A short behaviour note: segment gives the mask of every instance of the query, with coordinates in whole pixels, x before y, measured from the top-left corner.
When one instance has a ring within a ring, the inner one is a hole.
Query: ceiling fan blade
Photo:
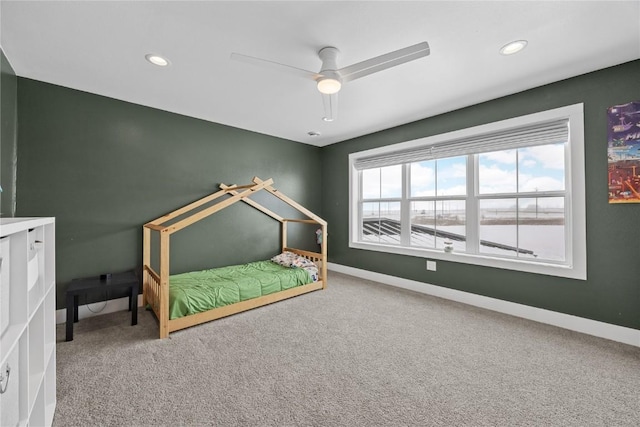
[[[338,92],[330,95],[322,94],[323,103],[324,107],[324,114],[323,120],[327,122],[331,122],[337,119],[338,105]]]
[[[318,73],[279,63],[272,61],[250,56],[237,53],[231,53],[231,59],[234,60],[277,70],[308,79],[315,80],[321,76]]]
[[[417,44],[378,56],[337,70],[344,83],[380,71],[429,55],[430,51],[429,45],[426,41]]]

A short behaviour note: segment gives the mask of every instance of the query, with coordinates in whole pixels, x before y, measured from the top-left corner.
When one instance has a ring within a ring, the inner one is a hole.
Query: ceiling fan
[[[317,53],[323,65],[318,73],[283,64],[268,60],[236,53],[231,53],[231,59],[279,70],[311,80],[316,82],[318,91],[322,94],[325,115],[323,120],[330,122],[337,118],[337,95],[343,83],[350,81],[429,55],[430,51],[428,42],[423,42],[394,51],[345,67],[339,69],[337,63],[338,49],[334,47],[324,47]]]

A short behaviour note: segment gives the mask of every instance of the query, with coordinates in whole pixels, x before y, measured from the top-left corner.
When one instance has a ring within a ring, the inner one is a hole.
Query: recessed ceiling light
[[[329,117],[323,117],[323,119],[322,120],[326,122],[330,122],[334,121],[334,119]]]
[[[507,44],[500,49],[500,53],[503,55],[509,55],[514,54],[520,51],[526,47],[528,43],[526,40],[517,40],[519,41],[514,41]]]
[[[155,65],[162,67],[168,66],[170,64],[169,60],[159,55],[153,54],[149,54],[145,55],[146,60]]]
[[[307,134],[312,137],[316,137],[321,135],[320,132],[314,131],[309,131]]]

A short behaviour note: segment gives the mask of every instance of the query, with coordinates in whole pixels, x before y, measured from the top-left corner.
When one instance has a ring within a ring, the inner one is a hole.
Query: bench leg
[[[132,322],[131,324],[132,326],[137,324],[137,312],[138,290],[138,285],[136,284],[131,286],[130,293],[130,309],[132,313]]]
[[[79,308],[78,310],[79,302],[79,295],[75,295],[74,298],[74,305],[73,303],[74,309],[74,323],[77,323],[79,320],[78,315],[79,317]]]
[[[77,310],[76,306],[77,296],[75,297],[72,295],[67,295],[66,300],[66,341],[73,341],[73,328],[74,320],[77,321]]]

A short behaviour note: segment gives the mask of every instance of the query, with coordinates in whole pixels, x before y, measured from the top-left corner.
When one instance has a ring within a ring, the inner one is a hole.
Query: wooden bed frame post
[[[167,338],[169,335],[169,249],[170,235],[166,229],[160,233],[160,304],[160,314],[159,318],[160,328],[160,338]]]
[[[286,220],[283,220],[281,224],[282,226],[282,248],[286,248],[287,246],[287,224],[288,224]]]
[[[321,271],[323,282],[322,289],[326,288],[328,278],[327,275],[327,261],[328,263],[327,254],[327,239],[328,235],[327,228],[327,222],[323,222],[321,227],[322,231],[322,237],[321,248],[322,260]]]
[[[151,265],[150,259],[151,245],[151,231],[148,227],[143,227],[143,262],[142,275],[143,305],[149,302],[147,298],[148,285],[148,272],[146,267]]]

